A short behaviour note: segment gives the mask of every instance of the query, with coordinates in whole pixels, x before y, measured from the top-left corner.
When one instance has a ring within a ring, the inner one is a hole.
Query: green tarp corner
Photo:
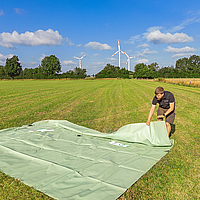
[[[117,131],[110,134],[100,132],[74,124],[65,120],[46,120],[20,127],[0,130],[0,170],[5,173],[20,180],[26,184],[37,189],[50,196],[57,199],[78,200],[86,200],[90,199],[99,200],[113,200],[117,198],[121,195],[134,183],[164,156],[169,152],[173,145],[173,141],[168,138],[165,122],[151,122],[149,127],[145,123],[131,124],[122,127]]]

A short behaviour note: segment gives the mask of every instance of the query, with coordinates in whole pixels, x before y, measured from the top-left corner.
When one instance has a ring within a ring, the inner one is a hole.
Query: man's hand
[[[146,125],[150,126],[148,125],[150,125],[150,121],[148,120],[146,123]]]
[[[159,115],[158,114],[157,119],[163,119],[165,117],[163,115]]]

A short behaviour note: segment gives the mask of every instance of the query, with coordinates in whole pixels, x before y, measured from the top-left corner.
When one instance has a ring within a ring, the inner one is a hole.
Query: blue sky
[[[131,68],[132,72],[136,63],[144,63],[149,64],[156,61],[160,67],[174,65],[177,59],[195,54],[200,55],[200,0],[187,1],[183,0],[119,0],[93,0],[69,0],[63,1],[59,0],[55,1],[51,0],[46,1],[42,0],[27,1],[21,0],[20,1],[10,0],[9,3],[5,1],[1,1],[0,6],[0,65],[4,65],[7,58],[17,55],[22,63],[23,68],[37,67],[45,56],[54,55],[59,58],[62,65],[62,72],[65,72],[78,66],[78,60],[72,57],[75,56],[80,57],[86,54],[82,61],[82,68],[87,69],[87,74],[96,74],[105,67],[108,62],[118,67],[118,55],[111,57],[117,50],[117,41],[120,41],[121,50],[125,51],[130,56],[137,56],[131,59]],[[121,55],[121,67],[127,67],[126,63],[127,59],[126,55]]]

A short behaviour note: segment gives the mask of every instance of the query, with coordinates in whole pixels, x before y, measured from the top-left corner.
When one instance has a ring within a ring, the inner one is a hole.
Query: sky
[[[6,58],[10,58],[14,55],[17,55],[23,68],[37,68],[45,56],[55,55],[60,60],[62,68],[62,72],[72,70],[79,65],[79,60],[74,58],[74,56],[79,58],[86,54],[82,61],[82,68],[86,69],[89,75],[95,74],[102,70],[109,63],[119,67],[119,59],[118,54],[112,56],[118,49],[118,39],[122,51],[126,52],[130,57],[135,56],[130,61],[131,71],[134,71],[134,66],[139,63],[151,64],[156,61],[160,67],[175,65],[176,60],[193,55],[200,55],[200,0],[194,0],[190,1],[186,0],[107,0],[59,0],[55,1],[51,0],[46,1],[42,0],[9,0],[9,2],[1,0],[0,7],[0,65],[5,65]],[[121,67],[127,68],[127,56],[121,53]]]

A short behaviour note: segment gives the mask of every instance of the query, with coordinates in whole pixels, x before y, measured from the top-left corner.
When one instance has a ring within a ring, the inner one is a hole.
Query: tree
[[[140,63],[135,66],[135,71],[134,76],[137,78],[152,78],[154,77],[152,69],[147,67],[148,66],[143,63]]]
[[[189,65],[188,70],[190,73],[190,77],[200,77],[200,56],[195,55],[191,55],[193,56],[190,56],[189,61]]]
[[[74,70],[75,79],[76,78],[85,78],[87,76],[86,71],[86,69],[82,69],[78,67],[77,66]]]
[[[4,76],[6,75],[4,70],[4,66],[0,66],[0,78],[6,77]]]
[[[57,75],[55,74],[61,72],[61,65],[59,59],[54,55],[49,55],[51,56],[46,56],[41,62],[41,66],[43,70],[47,76],[53,75]]]
[[[96,78],[118,78],[116,77],[123,78],[129,78],[129,71],[124,68],[120,69],[119,67],[115,67],[114,65],[108,64],[104,67],[104,69],[100,71],[100,72],[95,75]]]
[[[14,79],[15,76],[19,76],[22,71],[22,67],[19,61],[18,56],[16,56],[14,55],[13,57],[9,59],[8,57],[6,60],[6,64],[4,68],[5,73],[13,79]]]
[[[123,68],[119,70],[119,77],[122,78],[129,78],[130,74],[128,70],[124,68]]]
[[[176,65],[175,69],[176,69],[179,75],[179,77],[200,77],[200,56],[195,55],[191,55],[193,56],[190,56],[190,58],[186,58],[186,57],[179,59],[176,61]]]
[[[78,67],[77,67],[75,68],[73,69],[75,70],[70,70],[65,73],[62,73],[64,74],[60,77],[73,78],[77,78],[75,79],[80,78],[85,78],[87,76],[86,71],[87,73],[86,69],[82,69]]]

